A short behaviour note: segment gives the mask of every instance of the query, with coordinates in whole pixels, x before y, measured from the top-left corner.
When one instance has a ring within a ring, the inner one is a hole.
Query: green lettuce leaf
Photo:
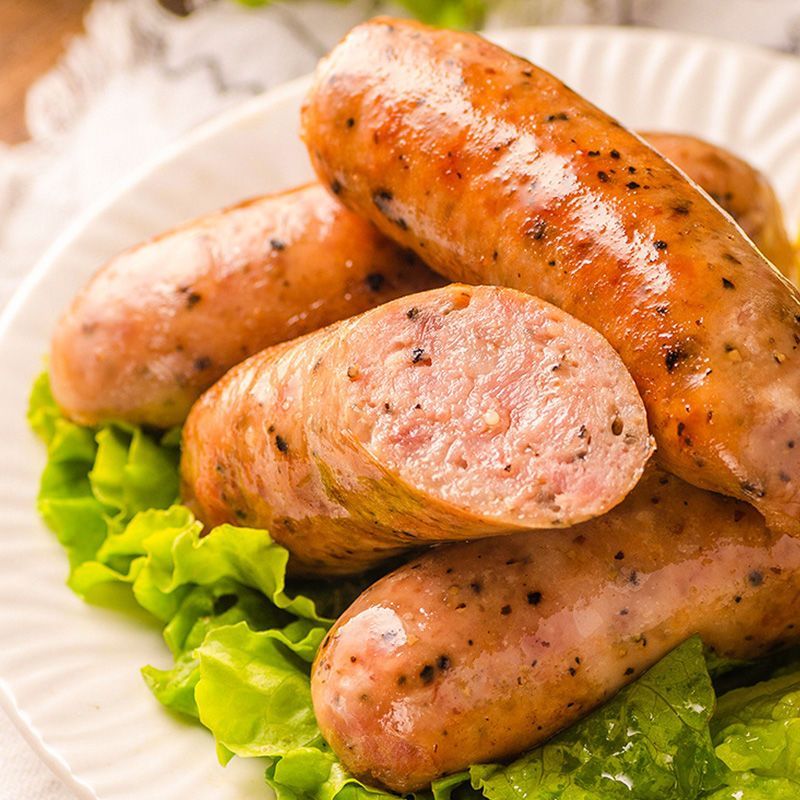
[[[212,731],[218,744],[237,755],[248,757],[284,755],[292,749],[321,743],[321,737],[312,708],[309,677],[310,663],[327,629],[308,620],[298,620],[281,629],[254,631],[244,622],[211,631],[196,652],[200,662],[200,679],[195,690],[201,721]]]
[[[286,591],[286,567],[289,552],[273,542],[267,531],[221,525],[206,536],[202,536],[202,526],[185,506],[173,506],[169,509],[142,511],[120,533],[110,532],[97,552],[95,559],[84,563],[75,570],[71,583],[72,589],[88,598],[96,585],[110,581],[129,583],[139,604],[166,624],[175,617],[191,589],[196,586],[216,587],[222,584],[224,590],[237,595],[240,587],[250,587],[264,595],[263,602],[298,617],[321,621],[313,600],[302,595],[289,596]]]
[[[188,592],[175,615],[164,628],[163,636],[174,657],[174,666],[164,670],[149,665],[142,669],[143,676],[152,692],[161,703],[172,710],[195,717],[199,717],[195,695],[195,688],[200,677],[198,660],[194,652],[203,642],[210,631],[244,622],[256,629],[266,629],[286,623],[289,616],[266,603],[262,595],[245,587],[221,581],[210,587],[194,587]]]
[[[28,413],[29,424],[48,446],[48,458],[41,476],[37,507],[46,524],[54,531],[68,556],[71,568],[92,557],[106,536],[105,514],[107,510],[93,494],[88,476],[95,461],[97,448],[92,431],[73,424],[62,418],[52,397],[46,375],[38,377],[32,390]]]
[[[717,782],[716,765],[709,727],[715,699],[699,638],[692,638],[677,648],[606,704],[544,745],[507,766],[487,765],[471,767],[471,784],[490,800],[588,800],[592,798],[636,798],[640,800],[695,800],[703,787]]]
[[[726,785],[708,794],[703,795],[703,800],[798,800],[798,786],[796,782],[787,779],[777,778],[762,778],[752,773],[731,773],[726,779]]]
[[[422,21],[444,27],[475,29],[482,27],[490,4],[490,0],[397,0],[397,4],[405,9],[412,15]],[[253,7],[267,6],[272,4],[275,0],[238,0],[241,4]]]
[[[719,701],[717,714],[710,724],[717,756],[727,769],[725,779],[726,787],[711,795],[715,800],[730,797],[740,800],[789,797],[800,797],[800,673],[793,671],[755,685],[734,690],[722,696]]]
[[[376,800],[381,797],[390,800],[396,800],[397,796],[366,786],[347,772],[338,760],[323,743],[315,747],[300,747],[290,750],[283,756],[277,759],[266,769],[266,783],[274,790],[277,800]]]
[[[167,507],[177,499],[179,450],[173,435],[171,444],[163,443],[170,435],[159,437],[130,426],[106,425],[96,428],[79,426],[62,417],[51,393],[48,379],[45,373],[36,380],[29,399],[28,422],[48,447],[48,458],[41,477],[37,503],[40,514],[67,551],[71,567],[70,584],[75,570],[82,564],[95,558],[110,532],[117,530],[141,510]]]

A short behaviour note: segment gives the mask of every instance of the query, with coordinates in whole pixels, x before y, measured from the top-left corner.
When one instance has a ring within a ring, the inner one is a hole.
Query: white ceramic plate
[[[24,423],[27,393],[41,366],[54,320],[87,277],[114,252],[177,222],[247,196],[288,187],[311,177],[306,157],[297,135],[299,105],[308,80],[302,79],[256,99],[196,131],[78,222],[54,245],[13,300],[0,323],[0,623],[0,700],[43,759],[84,799],[247,800],[265,797],[261,763],[236,760],[226,769],[217,766],[210,735],[165,713],[150,695],[137,671],[146,662],[164,666],[170,659],[155,627],[83,604],[65,588],[66,562],[58,545],[36,516],[34,503],[44,452]],[[554,28],[496,33],[496,40],[538,62],[632,127],[692,132],[730,147],[764,170],[773,180],[795,231],[800,223],[800,61],[740,46],[661,32],[599,28]]]

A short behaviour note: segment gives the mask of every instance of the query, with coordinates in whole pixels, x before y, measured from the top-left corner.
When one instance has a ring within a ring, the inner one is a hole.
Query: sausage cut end
[[[596,332],[548,303],[513,290],[490,287],[452,287],[446,292],[431,292],[387,309],[374,326],[354,327],[347,341],[352,356],[343,379],[349,394],[347,426],[377,462],[397,473],[406,482],[444,502],[479,513],[497,523],[526,528],[566,526],[597,515],[616,505],[633,488],[652,449],[643,404],[629,375],[611,346]]]

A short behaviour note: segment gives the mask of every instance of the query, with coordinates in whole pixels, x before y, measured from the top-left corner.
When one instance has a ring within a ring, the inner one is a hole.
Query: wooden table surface
[[[24,118],[24,100],[27,89],[33,81],[56,63],[69,39],[81,30],[81,20],[90,0],[0,0],[0,142],[15,143],[28,139]]]

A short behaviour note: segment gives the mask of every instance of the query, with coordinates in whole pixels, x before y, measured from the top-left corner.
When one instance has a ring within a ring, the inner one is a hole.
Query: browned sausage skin
[[[265,528],[291,552],[295,571],[353,573],[414,545],[446,540],[460,540],[536,528],[564,527],[602,513],[620,502],[635,484],[652,449],[641,398],[617,354],[597,332],[541,300],[510,289],[452,285],[397,300],[297,340],[263,352],[234,368],[196,403],[185,424],[181,470],[185,497],[208,525],[230,522]]]
[[[87,424],[111,418],[164,426],[181,422],[192,400],[222,372],[254,351],[361,311],[392,298],[440,284],[435,275],[400,251],[314,186],[246,202],[192,223],[130,250],[113,260],[79,297],[59,325],[53,345],[53,386],[64,410]],[[771,187],[757,171],[728,152],[693,137],[648,132],[646,138],[704,188],[739,223],[767,257],[787,275],[793,274],[793,253],[781,221],[781,212]],[[242,291],[252,293],[243,302]]]
[[[765,176],[746,162],[725,149],[693,136],[658,132],[646,132],[641,134],[647,142],[672,162],[711,196],[741,227],[766,257],[789,279],[795,280],[795,254],[784,224],[782,210],[772,187]]]
[[[317,172],[326,184],[334,183],[341,199],[398,241],[417,250],[432,267],[453,279],[511,286],[541,296],[602,331],[628,366],[643,396],[663,465],[689,482],[754,502],[772,524],[800,533],[800,303],[796,290],[762,257],[736,225],[674,167],[636,136],[545,72],[474,35],[435,30],[413,22],[379,19],[356,27],[320,66],[303,113],[304,136]]]
[[[422,265],[414,255],[389,242],[370,224],[350,213],[316,184],[289,192],[258,198],[192,222],[122,253],[102,268],[76,298],[58,325],[53,338],[50,365],[53,394],[64,412],[79,423],[91,424],[110,419],[166,427],[181,423],[195,399],[230,367],[265,347],[306,333],[404,294],[441,285],[442,280]]]
[[[542,532],[437,548],[371,586],[343,615],[322,645],[312,675],[313,706],[323,735],[348,768],[364,780],[403,793],[422,788],[441,775],[458,771],[471,764],[507,758],[533,747],[613,695],[689,635],[698,634],[723,657],[750,658],[797,638],[796,609],[800,594],[800,540],[767,530],[760,515],[746,504],[692,487],[654,468],[620,506],[608,514],[567,531]]]

